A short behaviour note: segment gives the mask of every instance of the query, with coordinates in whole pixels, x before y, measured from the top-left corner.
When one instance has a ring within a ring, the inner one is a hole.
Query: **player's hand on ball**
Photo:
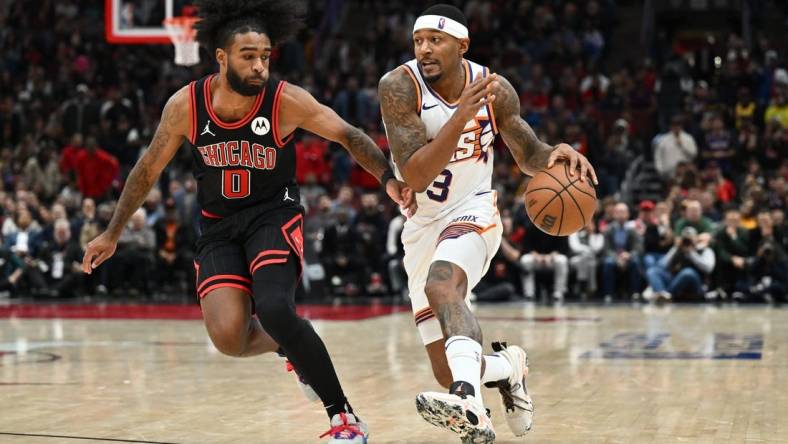
[[[574,176],[576,168],[580,167],[580,180],[585,182],[586,176],[590,177],[595,185],[598,185],[597,177],[594,169],[586,157],[578,152],[568,144],[561,143],[553,150],[548,160],[547,168],[551,168],[557,160],[564,160],[569,162],[569,172],[571,176]]]
[[[406,217],[410,218],[416,213],[417,207],[415,196],[415,194],[412,189],[404,182],[394,179],[390,179],[386,184],[386,191],[390,198],[399,205],[402,210],[404,210]]]
[[[114,239],[105,231],[89,243],[86,248],[82,263],[82,271],[89,274],[102,263],[112,256],[116,250],[117,240]]]

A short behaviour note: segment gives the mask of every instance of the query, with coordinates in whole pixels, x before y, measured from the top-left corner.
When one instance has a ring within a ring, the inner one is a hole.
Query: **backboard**
[[[106,40],[111,43],[122,44],[170,44],[171,40],[163,24],[164,20],[174,16],[187,15],[193,10],[193,0],[105,0],[105,30]]]

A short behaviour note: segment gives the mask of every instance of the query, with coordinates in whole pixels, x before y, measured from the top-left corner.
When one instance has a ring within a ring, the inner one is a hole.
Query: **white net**
[[[196,33],[193,27],[198,18],[183,16],[181,17],[174,17],[163,21],[175,49],[175,56],[174,60],[176,64],[184,66],[190,66],[199,63],[199,44],[195,41]]]

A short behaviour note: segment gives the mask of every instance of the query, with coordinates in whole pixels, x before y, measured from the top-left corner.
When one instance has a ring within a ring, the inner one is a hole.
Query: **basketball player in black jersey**
[[[303,249],[303,212],[295,179],[294,131],[299,127],[343,145],[366,170],[380,179],[388,195],[404,208],[414,211],[413,192],[395,179],[384,156],[370,138],[341,119],[333,110],[318,103],[306,90],[285,82],[273,82],[269,75],[269,58],[274,44],[289,36],[298,26],[302,7],[290,0],[205,0],[198,3],[200,20],[196,25],[198,41],[216,56],[220,72],[190,83],[174,94],[166,104],[153,140],[130,174],[108,229],[87,246],[82,268],[89,273],[112,255],[122,230],[183,142],[188,141],[194,160],[199,202],[202,208],[201,231],[196,253],[197,289],[209,337],[220,351],[231,356],[250,356],[281,349],[321,399],[331,420],[330,443],[366,443],[367,429],[348,404],[324,344],[308,322],[296,315],[293,295],[301,272]],[[252,317],[252,302],[259,321]]]

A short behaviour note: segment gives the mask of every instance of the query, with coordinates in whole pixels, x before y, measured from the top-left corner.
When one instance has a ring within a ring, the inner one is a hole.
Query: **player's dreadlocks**
[[[199,21],[194,25],[197,32],[197,41],[212,53],[218,48],[225,48],[234,34],[254,31],[264,33],[269,37],[273,46],[292,35],[300,28],[305,9],[303,3],[297,0],[197,0]]]

